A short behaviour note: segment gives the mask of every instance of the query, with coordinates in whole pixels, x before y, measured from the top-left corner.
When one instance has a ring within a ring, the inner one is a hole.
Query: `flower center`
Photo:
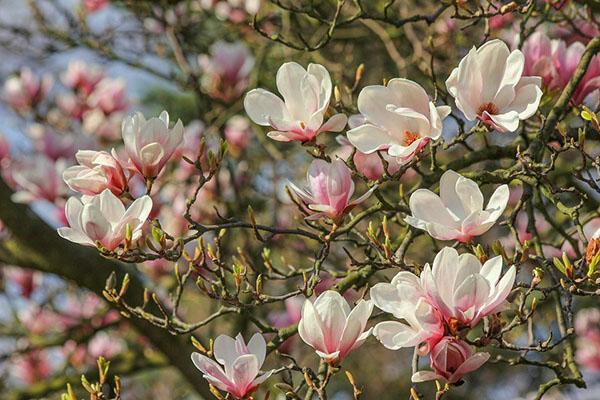
[[[418,134],[411,132],[407,130],[408,131],[404,131],[404,146],[409,146],[414,142],[420,138],[420,137]]]
[[[478,115],[483,115],[483,113],[487,111],[488,113],[489,114],[494,115],[498,113],[498,107],[493,103],[491,101],[480,106],[477,112]]]

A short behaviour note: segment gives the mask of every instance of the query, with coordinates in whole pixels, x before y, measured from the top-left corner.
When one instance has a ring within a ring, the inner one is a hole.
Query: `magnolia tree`
[[[3,399],[60,398],[64,400],[137,398],[270,399],[590,399],[599,397],[600,357],[600,212],[600,115],[600,7],[596,0],[396,0],[289,0],[73,1],[33,0],[4,7],[0,19],[3,66],[0,205],[1,319],[0,392]]]

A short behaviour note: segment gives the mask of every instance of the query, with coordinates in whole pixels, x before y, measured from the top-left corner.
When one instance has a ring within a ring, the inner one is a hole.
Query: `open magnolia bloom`
[[[332,83],[328,71],[321,64],[310,64],[306,70],[300,65],[294,62],[289,62],[283,64],[278,70],[276,78],[276,85],[284,100],[270,92],[260,88],[251,90],[244,99],[244,107],[249,117],[257,124],[263,126],[269,126],[274,129],[267,134],[272,139],[285,142],[292,141],[307,142],[313,140],[320,132],[339,132],[345,127],[347,120],[346,115],[340,114],[332,115],[324,124],[324,117],[329,105],[332,89]]]
[[[460,382],[463,376],[481,367],[489,359],[490,354],[485,352],[475,353],[472,347],[463,341],[452,337],[444,337],[433,348],[430,355],[430,364],[434,371],[419,371],[412,375],[412,382],[420,382],[432,380],[438,380],[452,384]]]
[[[76,153],[76,158],[80,165],[71,166],[63,172],[63,179],[72,190],[87,195],[93,195],[100,194],[104,189],[108,189],[114,194],[118,196],[124,192],[128,186],[128,177],[113,148],[111,153],[104,151],[81,150]]]
[[[402,271],[397,274],[390,283],[378,283],[370,289],[370,296],[375,305],[382,310],[391,314],[396,318],[403,321],[386,321],[378,323],[374,328],[373,334],[386,348],[394,350],[410,347],[418,347],[420,355],[427,354],[432,346],[444,335],[443,319],[439,313],[428,301],[419,278],[410,272]]]
[[[239,333],[235,339],[225,335],[220,335],[214,342],[213,348],[215,361],[199,353],[192,353],[191,359],[196,367],[203,373],[203,377],[211,384],[217,388],[229,393],[237,399],[243,399],[257,389],[260,384],[270,377],[273,370],[260,374],[260,368],[264,362],[266,355],[266,343],[261,333],[256,333],[247,344]]]
[[[352,129],[347,134],[348,139],[361,153],[370,154],[380,150],[387,150],[388,155],[399,158],[403,162],[407,162],[431,140],[439,139],[442,132],[442,121],[452,110],[447,106],[436,107],[429,99],[426,92],[418,83],[405,79],[397,78],[389,81],[387,86],[375,85],[364,87],[358,97],[358,109],[365,120],[363,124]]]
[[[172,129],[169,129],[169,116],[167,112],[163,111],[158,118],[154,117],[147,121],[141,112],[127,118],[123,121],[122,128],[122,135],[127,153],[136,169],[146,178],[155,178],[159,173],[181,143],[183,139],[184,128],[183,123],[179,119]]]
[[[307,181],[308,185],[306,189],[302,189],[290,182],[290,187],[303,202],[306,206],[306,211],[311,214],[307,219],[316,219],[327,217],[337,219],[368,198],[376,187],[372,188],[360,197],[352,201],[350,201],[355,189],[355,185],[352,179],[351,172],[344,162],[338,159],[330,163],[320,159],[312,161],[307,173]]]
[[[449,92],[455,99],[456,105],[463,113],[467,120],[473,121],[478,119],[501,132],[514,131],[518,128],[520,120],[524,120],[532,116],[538,108],[542,93],[540,88],[542,81],[540,77],[533,77],[523,76],[524,62],[524,54],[519,50],[510,51],[508,47],[503,41],[496,39],[485,43],[477,49],[473,47],[452,72],[446,83]]]
[[[471,327],[475,326],[483,317],[500,312],[505,304],[505,300],[512,290],[516,275],[516,270],[514,265],[501,277],[503,264],[501,255],[486,261],[483,265],[475,255],[467,253],[460,255],[454,248],[445,247],[435,256],[432,269],[427,263],[420,277],[422,287],[431,304],[441,312],[452,332],[464,326]]]
[[[440,182],[440,192],[439,196],[427,189],[418,189],[410,196],[409,205],[412,215],[404,218],[407,223],[419,229],[425,230],[434,238],[441,240],[455,240],[467,242],[476,236],[482,235],[490,229],[502,214],[509,200],[509,189],[506,184],[499,186],[492,195],[485,210],[483,206],[484,200],[481,191],[475,182],[449,169],[442,176]]]
[[[324,360],[330,363],[339,363],[348,353],[361,345],[371,333],[372,329],[364,330],[374,307],[372,301],[359,300],[356,306],[352,310],[346,300],[336,291],[329,290],[322,293],[313,303],[309,300],[305,301],[302,310],[302,317],[298,326],[298,332],[303,341],[315,349],[316,353]]]
[[[134,201],[127,210],[121,201],[109,189],[105,189],[101,194],[88,198],[83,202],[75,197],[70,197],[65,206],[65,214],[70,227],[63,227],[58,229],[58,235],[70,241],[84,245],[95,246],[99,243],[106,249],[110,251],[114,250],[125,240],[128,228],[131,232],[131,238],[133,242],[142,235],[142,227],[149,215],[152,208],[152,199],[148,196],[142,196]]]

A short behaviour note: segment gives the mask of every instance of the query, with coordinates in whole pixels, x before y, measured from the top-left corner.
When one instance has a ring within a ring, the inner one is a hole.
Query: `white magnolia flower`
[[[277,72],[276,85],[284,100],[274,94],[261,88],[252,90],[247,94],[244,100],[244,106],[248,115],[256,124],[273,128],[267,135],[273,139],[280,141],[299,141],[303,142],[312,141],[320,132],[340,132],[345,126],[348,118],[343,114],[335,114],[324,123],[324,117],[329,105],[332,89],[332,83],[328,71],[321,64],[310,64],[306,70],[300,65],[294,62],[289,62],[282,65]]]
[[[404,219],[407,223],[417,228],[425,230],[433,237],[440,240],[457,240],[465,242],[470,241],[472,237],[482,235],[490,229],[502,214],[508,202],[509,196],[509,189],[506,184],[499,186],[492,195],[485,209],[483,195],[476,183],[470,179],[466,178],[451,170],[447,170],[442,176],[440,182],[440,196],[426,189],[418,189],[410,197],[409,204],[412,214]]]
[[[75,197],[70,197],[65,206],[65,212],[69,227],[58,228],[58,235],[70,241],[84,245],[93,246],[98,242],[109,251],[116,249],[124,240],[126,236],[127,226],[131,229],[133,242],[142,235],[142,227],[152,210],[152,199],[148,196],[144,196],[135,200],[127,210],[121,201],[109,189],[105,189],[101,194],[88,198],[83,202]]]
[[[442,132],[442,121],[452,110],[447,106],[436,107],[429,99],[425,91],[418,83],[405,79],[397,78],[389,81],[387,86],[375,85],[365,87],[360,93],[358,99],[358,108],[365,122],[347,132],[347,136],[350,142],[362,153],[370,154],[380,150],[387,150],[389,155],[400,158],[404,162],[408,161],[424,146],[431,140],[439,139]]]
[[[386,348],[393,350],[410,347],[418,347],[420,354],[425,355],[444,334],[443,316],[429,303],[418,276],[406,271],[401,271],[394,277],[390,283],[384,282],[378,283],[370,289],[370,296],[375,305],[382,310],[391,314],[400,321],[384,321],[377,324],[374,329],[373,334]]]
[[[484,43],[478,50],[474,46],[469,53],[461,60],[458,67],[453,70],[446,83],[449,92],[455,99],[456,104],[468,120],[472,121],[478,119],[501,132],[514,131],[518,128],[519,120],[524,120],[532,116],[538,108],[542,93],[540,88],[542,82],[540,77],[522,76],[525,62],[523,53],[519,50],[510,51],[508,47],[503,41],[497,39]]]
[[[473,327],[485,316],[496,313],[502,310],[506,298],[511,292],[516,276],[516,270],[514,265],[501,277],[503,264],[502,256],[497,256],[486,261],[483,265],[475,255],[467,253],[459,255],[455,248],[445,247],[436,255],[431,268],[428,263],[422,272],[420,280],[427,296],[432,305],[438,309],[450,326],[466,326]]]
[[[247,344],[239,333],[235,339],[226,335],[221,335],[215,339],[213,348],[215,361],[199,353],[192,353],[191,357],[194,364],[203,374],[204,378],[218,389],[228,392],[236,399],[244,399],[272,374],[272,370],[260,375],[260,368],[264,362],[266,355],[266,344],[262,334],[256,333]]]
[[[184,130],[183,123],[179,119],[172,129],[169,129],[169,116],[167,112],[163,111],[158,118],[154,117],[147,121],[141,112],[127,118],[123,121],[122,128],[122,134],[126,151],[135,167],[145,178],[155,178],[159,174],[166,163],[181,143],[182,143]]]
[[[315,349],[316,353],[327,362],[336,363],[342,360],[348,353],[361,345],[371,333],[372,328],[364,331],[373,308],[373,303],[361,299],[352,310],[345,299],[336,291],[329,290],[322,293],[313,303],[309,300],[305,301],[302,310],[302,317],[298,326],[298,332],[303,341]]]

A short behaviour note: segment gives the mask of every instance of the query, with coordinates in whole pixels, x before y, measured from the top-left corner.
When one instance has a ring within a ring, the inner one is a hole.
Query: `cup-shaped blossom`
[[[154,117],[148,120],[144,118],[143,114],[138,113],[125,119],[122,125],[122,133],[123,139],[127,153],[136,169],[146,178],[155,178],[161,171],[164,166],[183,140],[184,128],[183,123],[179,119],[172,129],[169,129],[169,116],[167,112],[163,111],[158,118]]]
[[[26,112],[44,99],[51,88],[53,84],[53,78],[49,75],[45,75],[40,78],[33,73],[28,67],[21,68],[20,75],[11,77],[4,83],[4,98],[12,108],[19,112]]]
[[[114,112],[126,110],[129,106],[126,94],[126,84],[125,80],[121,79],[104,78],[96,85],[93,91],[89,96],[87,100],[87,105],[91,108],[99,108],[106,114],[110,114]]]
[[[556,77],[557,72],[557,68],[554,57],[557,41],[552,41],[543,31],[535,31],[524,43],[522,49],[524,56],[524,65],[523,74],[526,76],[541,76],[543,83],[546,87],[550,86],[553,81]]]
[[[69,88],[75,89],[85,95],[89,95],[95,87],[104,77],[104,72],[100,66],[88,64],[81,60],[75,60],[70,62],[65,72],[61,76],[61,81]]]
[[[225,335],[220,335],[214,342],[214,360],[199,353],[192,353],[191,357],[194,364],[203,374],[204,378],[215,387],[230,394],[237,399],[242,399],[256,390],[260,384],[270,377],[273,371],[269,371],[261,374],[260,368],[264,362],[266,354],[266,344],[262,334],[256,333],[247,344],[239,333],[235,339]]]
[[[342,295],[335,291],[327,290],[317,297],[314,303],[307,299],[302,307],[302,317],[298,326],[298,332],[303,341],[312,347],[321,358],[329,363],[335,364],[341,361],[348,353],[361,345],[371,333],[372,328],[364,331],[373,308],[373,302],[360,299],[353,310]]]
[[[358,198],[354,200],[350,200],[355,190],[355,185],[352,179],[351,172],[344,162],[338,159],[330,163],[320,159],[312,161],[307,173],[307,186],[304,190],[290,182],[290,187],[302,201],[304,203],[306,212],[310,214],[307,219],[318,219],[327,217],[337,220],[353,208],[367,199],[375,188],[374,187]]]
[[[475,352],[471,346],[463,341],[455,338],[446,336],[437,343],[432,350],[430,356],[430,364],[434,371],[419,371],[412,375],[412,382],[420,382],[432,380],[438,380],[452,384],[458,383],[462,380],[463,376],[481,367],[488,360],[491,354],[483,352]]]
[[[109,189],[105,189],[101,194],[91,197],[83,202],[75,197],[70,197],[65,206],[65,213],[70,227],[58,228],[58,234],[62,237],[75,243],[90,246],[97,246],[98,242],[106,250],[112,251],[125,241],[128,229],[131,231],[131,241],[137,240],[142,235],[142,228],[152,209],[152,199],[148,196],[143,196],[137,199],[126,209],[122,202]]]
[[[347,136],[349,141],[363,153],[370,154],[380,150],[387,150],[388,155],[399,158],[403,163],[408,161],[431,140],[439,139],[442,132],[442,121],[450,112],[450,107],[446,106],[437,107],[430,101],[426,92],[418,83],[405,79],[397,78],[389,81],[387,86],[375,85],[364,87],[358,97],[358,109],[365,119],[365,123],[348,131]]]
[[[483,194],[475,182],[449,169],[442,176],[440,182],[440,196],[435,194],[427,189],[418,189],[410,196],[409,205],[412,215],[404,218],[407,223],[419,229],[425,230],[434,238],[441,240],[455,240],[467,242],[476,236],[482,235],[490,229],[502,214],[509,200],[509,189],[506,184],[499,186],[492,195],[485,209]]]
[[[42,154],[38,154],[34,158],[23,160],[11,165],[10,170],[12,179],[16,185],[17,190],[11,197],[14,202],[28,204],[35,201],[46,201],[54,203],[66,196],[68,192],[68,188],[62,180],[62,174],[66,166],[65,160],[61,159],[54,161]]]
[[[501,256],[497,256],[486,261],[483,265],[475,255],[467,253],[459,255],[455,248],[445,247],[436,256],[431,267],[427,263],[421,275],[421,282],[427,297],[433,306],[439,310],[448,324],[451,330],[456,330],[462,327],[473,327],[485,316],[500,312],[505,306],[505,300],[512,290],[516,276],[516,269],[513,264],[502,277],[503,260]]]
[[[523,53],[518,49],[511,52],[506,44],[498,39],[487,42],[478,48],[473,47],[452,72],[446,83],[449,92],[455,99],[456,105],[463,113],[467,120],[472,121],[479,119],[484,123],[501,132],[514,131],[518,128],[520,120],[524,120],[534,115],[538,108],[542,94],[540,77],[523,76],[525,59]]]
[[[72,166],[66,169],[63,174],[63,179],[72,190],[87,195],[96,195],[107,189],[117,196],[121,195],[128,188],[128,177],[113,148],[112,153],[104,151],[81,150],[76,153],[76,158],[80,165]]]
[[[202,78],[202,84],[211,96],[226,101],[231,101],[239,98],[246,88],[248,84],[248,79],[251,71],[254,66],[255,60],[247,46],[242,42],[230,43],[223,41],[218,41],[210,46],[210,56],[206,55],[202,55],[198,57],[198,63],[203,73]]]
[[[554,46],[553,57],[555,61],[556,69],[556,77],[552,82],[551,89],[559,91],[563,89],[568,83],[572,77],[585,50],[585,45],[580,42],[574,42],[567,46],[563,40],[553,41]],[[600,56],[596,55],[592,59],[584,75],[578,85],[571,99],[573,104],[580,104],[584,102],[588,96],[600,88]]]
[[[294,62],[283,63],[276,75],[276,85],[284,100],[274,94],[261,88],[251,90],[244,99],[244,107],[249,117],[257,124],[263,126],[270,126],[273,130],[266,134],[272,139],[286,142],[291,141],[310,142],[321,132],[339,132],[344,128],[347,122],[347,117],[343,114],[335,114],[324,123],[324,117],[329,105],[332,89],[332,82],[328,71],[321,64],[309,64],[307,69]]]
[[[443,319],[439,312],[429,303],[419,278],[410,272],[402,271],[395,276],[390,283],[378,283],[370,289],[370,296],[375,305],[382,310],[391,314],[400,321],[384,321],[379,323],[374,327],[373,334],[386,348],[394,350],[411,347],[417,347],[421,355],[427,354],[436,342],[444,336],[444,328]]]

